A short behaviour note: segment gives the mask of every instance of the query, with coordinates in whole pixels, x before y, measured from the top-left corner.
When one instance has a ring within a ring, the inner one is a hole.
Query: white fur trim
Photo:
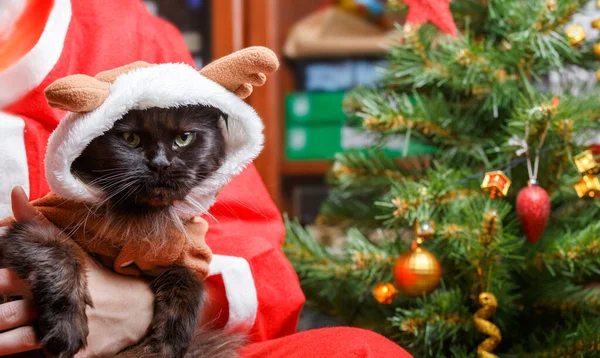
[[[239,257],[220,255],[213,255],[212,261],[209,267],[210,271],[210,275],[221,275],[224,283],[226,296],[229,304],[229,317],[225,328],[229,330],[236,330],[249,331],[253,326],[255,322],[258,310],[258,301],[256,288],[249,264],[245,259]]]
[[[217,193],[233,176],[237,174],[259,154],[263,145],[263,124],[253,108],[223,87],[203,76],[195,69],[185,64],[162,64],[134,70],[119,76],[110,88],[110,94],[103,104],[93,111],[85,114],[70,113],[61,122],[49,140],[46,161],[46,176],[51,189],[61,197],[87,202],[96,202],[99,198],[99,194],[73,176],[70,169],[73,162],[91,141],[113,127],[114,123],[130,110],[157,107],[165,108],[195,104],[208,105],[218,108],[228,115],[228,129],[222,128],[226,143],[226,155],[223,165],[199,187],[193,189],[187,198],[201,206],[201,210],[182,201],[176,208],[180,217],[185,218],[206,213],[214,201]]]
[[[27,193],[29,193],[29,177],[27,159],[24,137],[25,124],[22,118],[2,112],[0,111],[0,192],[0,218],[4,218],[12,216],[10,198],[10,194],[13,188],[18,185],[22,186]]]
[[[71,17],[71,5],[70,0],[54,0],[54,5],[50,13],[45,27],[38,41],[32,49],[23,57],[6,69],[0,72],[0,108],[5,107],[17,101],[27,93],[38,86],[46,77],[58,61],[63,49],[64,42]]]

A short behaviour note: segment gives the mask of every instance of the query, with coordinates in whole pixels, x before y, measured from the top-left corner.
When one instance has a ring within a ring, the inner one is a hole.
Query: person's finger
[[[39,348],[40,344],[37,338],[34,328],[31,326],[24,326],[0,334],[0,356],[30,351]]]
[[[0,304],[0,331],[3,331],[24,326],[31,323],[36,318],[35,310],[32,302],[24,300],[18,300]]]
[[[20,221],[45,220],[44,216],[30,203],[26,194],[22,187],[18,186],[12,189],[11,195],[12,209],[15,220]]]
[[[0,269],[0,294],[8,296],[25,296],[29,294],[29,287],[27,283],[19,278],[12,270],[4,268],[5,269]]]

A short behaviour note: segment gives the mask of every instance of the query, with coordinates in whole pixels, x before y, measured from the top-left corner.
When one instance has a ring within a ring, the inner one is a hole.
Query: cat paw
[[[58,320],[60,321],[55,321],[51,327],[44,327],[40,322],[41,343],[41,347],[49,354],[54,357],[61,358],[72,358],[79,350],[83,348],[87,341],[88,331],[87,324],[83,325],[79,325],[69,322],[66,320]]]

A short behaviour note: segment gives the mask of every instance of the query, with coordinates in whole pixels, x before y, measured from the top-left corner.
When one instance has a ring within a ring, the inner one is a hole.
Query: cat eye
[[[195,133],[191,132],[186,132],[178,135],[175,139],[175,144],[179,147],[183,147],[187,146],[192,143],[195,137]]]
[[[127,145],[133,148],[137,147],[140,143],[141,141],[140,137],[136,134],[131,132],[124,132],[122,136],[125,141],[126,141]]]

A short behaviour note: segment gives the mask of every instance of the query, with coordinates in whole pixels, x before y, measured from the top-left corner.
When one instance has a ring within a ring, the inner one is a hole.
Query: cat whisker
[[[117,195],[123,192],[129,188],[133,186],[138,184],[137,180],[131,180],[122,185],[116,185],[118,186],[113,185],[112,187],[108,188],[104,188],[107,194],[105,199],[102,205],[104,204]]]
[[[216,222],[218,222],[218,221],[204,206],[199,203],[194,199],[188,196],[184,201],[190,205],[208,216]]]
[[[118,175],[101,177],[96,180],[89,183],[87,184],[93,184],[102,183],[109,184],[113,182],[121,181],[126,180],[136,180],[142,173],[135,172],[132,172],[128,173],[122,173]]]
[[[115,191],[113,190],[118,190],[121,186],[125,185],[125,186],[131,183],[135,183],[136,181],[131,179],[131,178],[126,179],[128,180],[124,180],[117,182],[111,183],[110,185],[104,186],[102,187],[103,191],[104,191],[110,194],[111,193]]]
[[[95,185],[95,186],[100,188],[104,191],[110,191],[114,188],[120,186],[118,185],[123,185],[128,183],[132,181],[131,178],[122,178],[124,179],[115,180],[107,183],[103,185]]]
[[[118,190],[107,190],[106,194],[102,201],[98,204],[98,207],[101,207],[110,202],[111,199],[133,186],[137,184],[137,181],[130,181],[130,182],[118,188]],[[115,205],[111,205],[108,209],[108,210],[113,209],[111,208]]]
[[[93,172],[100,173],[107,172],[112,172],[116,171],[125,172],[131,170],[130,168],[118,167],[114,167],[116,168],[100,169],[94,169],[90,171]]]
[[[106,176],[102,176],[98,178],[86,183],[89,185],[101,184],[106,182],[110,182],[114,180],[117,180],[130,178],[140,174],[142,173],[131,172],[127,172],[129,173],[119,173],[114,175]]]
[[[137,191],[141,190],[140,189],[139,185],[132,185],[131,187],[121,198],[111,205],[111,208],[118,206],[119,204],[123,202]]]

